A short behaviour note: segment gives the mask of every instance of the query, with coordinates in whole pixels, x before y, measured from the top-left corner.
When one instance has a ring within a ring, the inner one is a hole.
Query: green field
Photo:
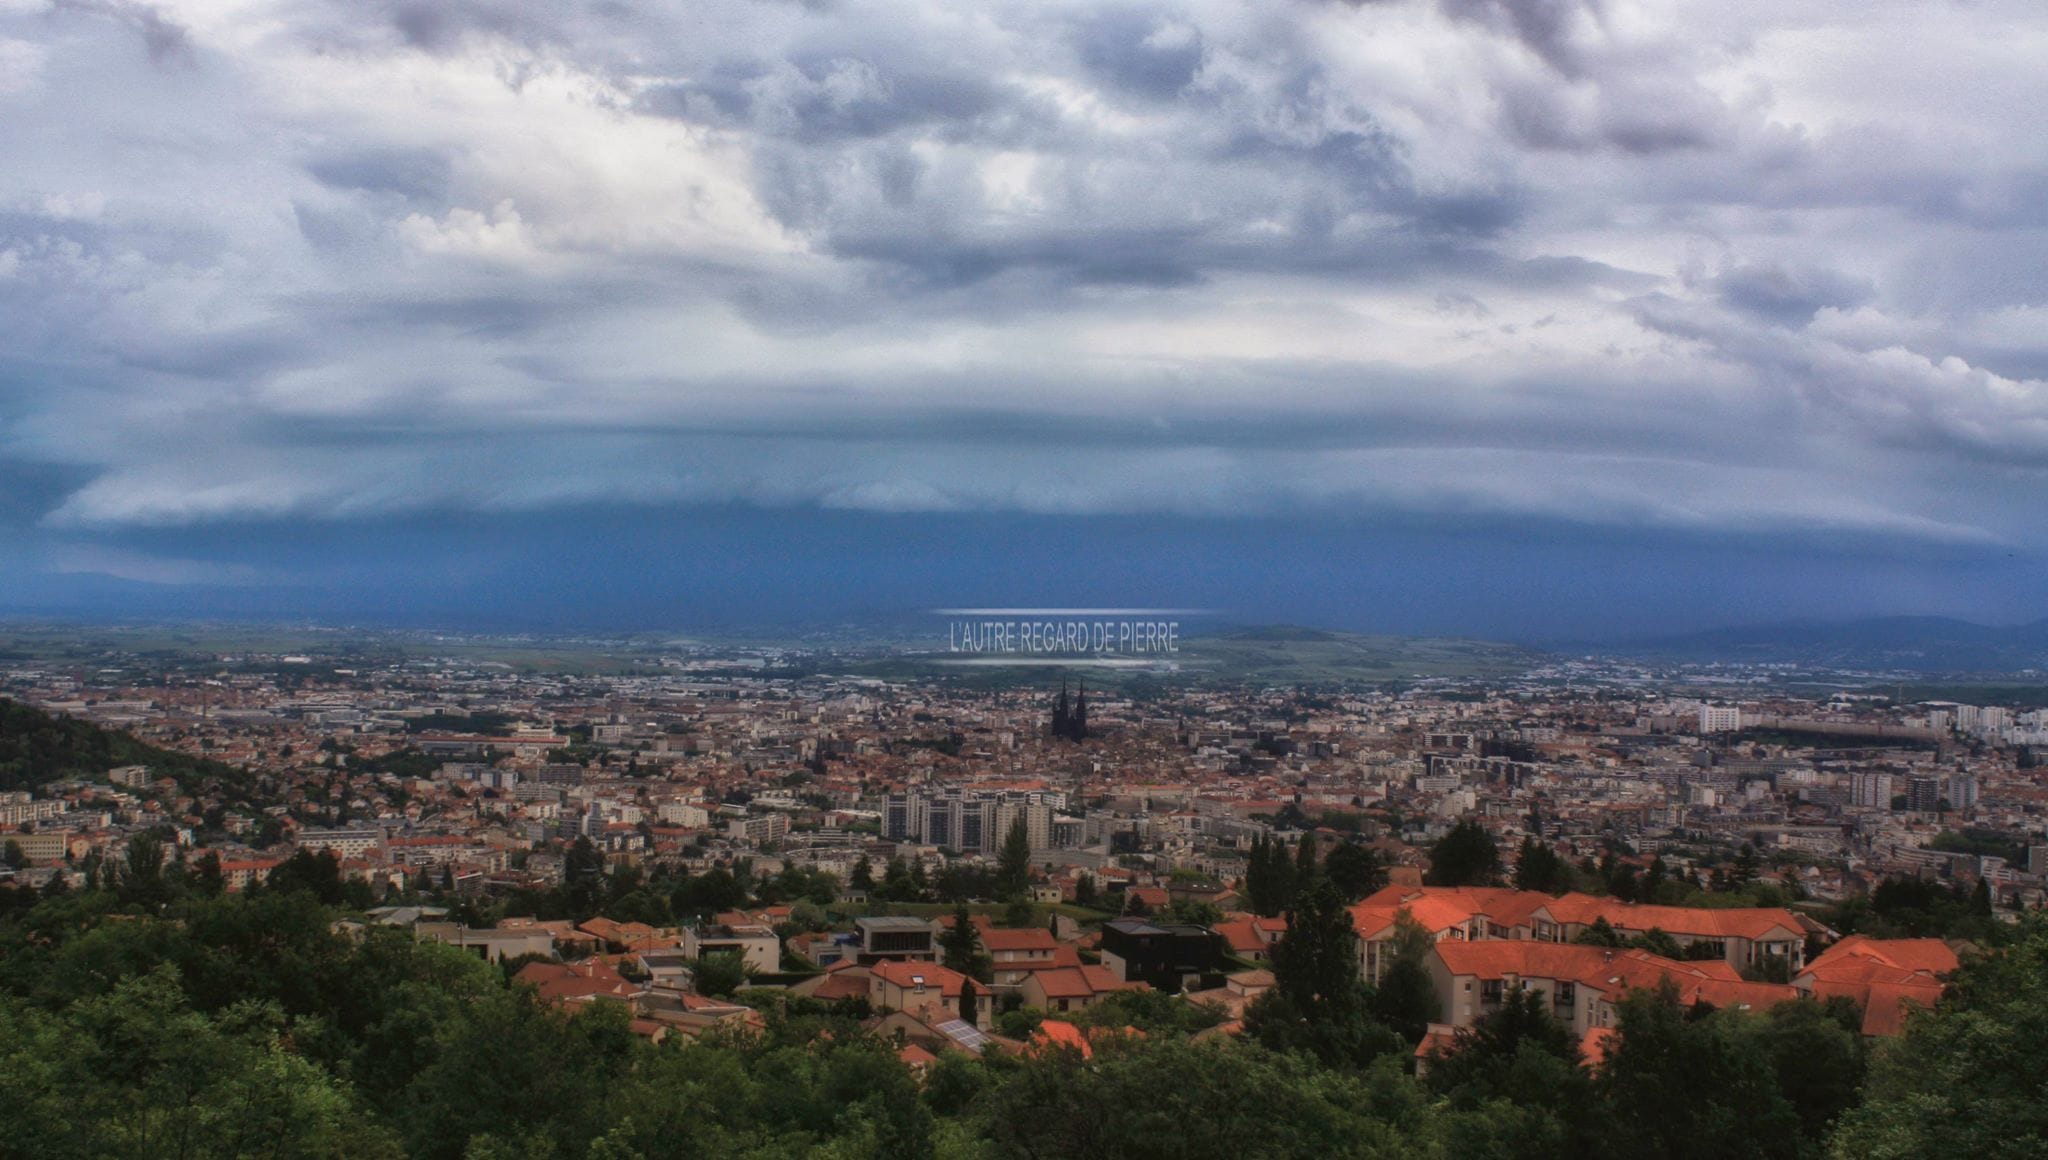
[[[327,678],[338,668],[376,667],[431,660],[497,667],[513,672],[571,675],[647,674],[690,647],[706,657],[780,648],[794,654],[786,667],[758,673],[777,676],[860,676],[907,681],[941,679],[968,689],[1043,682],[1057,665],[960,666],[957,657],[931,651],[933,641],[906,633],[876,634],[856,646],[765,635],[679,639],[672,634],[643,633],[604,638],[505,636],[303,626],[15,623],[0,626],[0,662],[152,672],[260,672]],[[1542,661],[1542,654],[1518,646],[1473,640],[1358,635],[1282,626],[1185,637],[1163,664],[1119,668],[1072,665],[1092,683],[1131,691],[1148,686],[1385,686],[1435,678],[1485,680],[1516,676]],[[283,656],[303,656],[309,662],[286,664]]]

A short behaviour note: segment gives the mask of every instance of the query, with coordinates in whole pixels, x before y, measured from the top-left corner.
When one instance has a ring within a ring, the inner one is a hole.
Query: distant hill
[[[233,784],[246,781],[246,776],[231,766],[153,747],[125,733],[108,730],[88,722],[53,715],[14,701],[0,698],[0,792],[34,790],[52,782],[95,777],[120,766],[147,765],[158,775],[170,775],[189,792],[210,781]]]
[[[1996,627],[1943,617],[1884,617],[1834,622],[1802,621],[1721,629],[1607,646],[1605,652],[1703,662],[1744,663],[1796,663],[1802,666],[1954,673],[2016,672],[2029,669],[2048,669],[2048,619],[2018,626]]]
[[[1546,661],[1546,654],[1524,646],[1477,640],[1353,634],[1292,626],[1268,626],[1227,630],[1213,635],[1189,636],[1183,640],[1179,662],[1186,671],[1217,682],[1245,684],[1356,684],[1389,683],[1430,677],[1483,678],[1515,676]]]
[[[1180,637],[1178,652],[1162,659],[1175,666],[1172,672],[1143,669],[1092,669],[1087,678],[1090,687],[1159,682],[1174,685],[1364,686],[1394,684],[1429,678],[1504,678],[1518,675],[1547,661],[1548,655],[1529,647],[1488,641],[1353,634],[1293,626],[1223,628],[1215,633]],[[856,674],[899,679],[925,677],[945,673],[992,686],[1007,685],[1028,672],[1030,681],[1044,680],[1045,668],[1007,667],[996,660],[972,674],[948,666],[944,654],[904,653],[885,658],[853,660],[842,668]]]

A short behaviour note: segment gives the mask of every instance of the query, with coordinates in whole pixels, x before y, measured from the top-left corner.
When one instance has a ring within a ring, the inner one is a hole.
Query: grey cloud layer
[[[0,250],[0,458],[73,481],[31,516],[70,535],[145,524],[609,503],[737,502],[916,511],[1477,513],[1710,532],[1837,531],[1906,541],[2042,548],[2048,461],[2048,145],[2038,5],[1620,4],[1588,0],[933,4],[876,2],[538,6],[524,3],[0,2]]]

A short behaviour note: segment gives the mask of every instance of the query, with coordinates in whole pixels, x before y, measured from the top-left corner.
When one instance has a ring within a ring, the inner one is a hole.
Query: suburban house
[[[870,1003],[877,1009],[886,1008],[906,1013],[927,1023],[961,1018],[961,993],[964,985],[972,985],[976,990],[973,1025],[986,1029],[992,1016],[993,994],[988,988],[936,963],[885,960],[868,967]]]
[[[938,924],[928,920],[904,916],[859,917],[854,922],[861,941],[857,961],[864,966],[883,961],[933,962],[937,960]]]
[[[473,929],[458,923],[421,921],[414,924],[413,931],[416,937],[428,939],[467,950],[491,962],[530,956],[553,957],[555,952],[553,938],[548,932],[539,930],[490,928]]]
[[[1539,892],[1480,887],[1419,887],[1392,885],[1351,906],[1354,929],[1358,935],[1361,972],[1369,981],[1377,981],[1385,969],[1399,920],[1404,912],[1437,942],[1513,940],[1568,943],[1603,920],[1623,939],[1660,931],[1683,948],[1702,943],[1712,946],[1718,960],[1737,968],[1760,966],[1775,958],[1784,959],[1792,973],[1803,965],[1805,938],[1811,925],[1784,908],[1713,909],[1628,903],[1576,893],[1556,897]]]
[[[1068,1012],[1081,1010],[1093,1005],[1102,998],[1117,991],[1147,988],[1144,982],[1122,980],[1106,966],[1082,965],[1029,972],[1016,989],[1026,1005],[1050,1012]]]
[[[1224,938],[1204,927],[1190,924],[1164,924],[1129,918],[1109,921],[1100,928],[1101,963],[1123,982],[1144,982],[1155,989],[1170,993],[1202,989],[1220,983],[1225,957]]]
[[[1238,958],[1261,963],[1270,959],[1273,947],[1286,934],[1287,924],[1285,917],[1264,917],[1247,914],[1233,916],[1211,928],[1223,937],[1230,954]]]
[[[1947,942],[1930,938],[1881,940],[1853,934],[1834,944],[1802,969],[1792,982],[1801,993],[1821,1000],[1839,996],[1854,999],[1864,1010],[1862,1032],[1866,1037],[1899,1034],[1910,1006],[1932,1008],[1945,990],[1944,977],[1960,965],[1956,952]]]
[[[1681,1003],[1705,1002],[1716,1007],[1760,1010],[1800,997],[1792,985],[1746,982],[1732,965],[1718,960],[1680,962],[1635,949],[1521,940],[1444,940],[1435,943],[1426,964],[1442,1008],[1439,1023],[1454,1029],[1468,1027],[1499,1005],[1510,988],[1521,986],[1547,997],[1552,1013],[1581,1039],[1594,1029],[1618,1025],[1617,1004],[1630,990],[1656,988],[1667,979],[1678,987]]]
[[[872,987],[870,970],[859,965],[850,958],[827,967],[824,973],[799,981],[789,988],[790,993],[813,998],[829,1003],[858,999],[865,1000],[870,998]]]
[[[1033,972],[1052,968],[1057,965],[1059,945],[1048,929],[1040,928],[1005,929],[977,926],[979,941],[992,962],[994,983],[1001,988],[1016,985]]]
[[[641,991],[609,965],[599,960],[592,959],[577,963],[529,962],[513,975],[513,982],[533,986],[542,1000],[556,1004],[597,996],[629,1002]]]
[[[618,922],[602,917],[595,917],[581,924],[577,929],[608,949],[615,952],[655,949],[677,945],[675,938],[650,925],[631,922]]]
[[[749,973],[772,973],[780,968],[780,940],[768,926],[715,924],[685,929],[682,935],[682,949],[688,957],[695,959],[722,953],[736,953],[741,956]]]

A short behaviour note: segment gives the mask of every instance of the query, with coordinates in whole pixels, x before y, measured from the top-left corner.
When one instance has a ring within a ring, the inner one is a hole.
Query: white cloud
[[[2037,494],[2047,464],[2048,140],[2031,130],[2048,99],[2033,4],[1518,5],[1485,0],[1283,5],[1207,0],[1122,9],[1020,0],[965,9],[897,0],[650,5],[599,13],[478,0],[441,6],[198,1],[0,11],[0,315],[2,456],[63,463],[91,477],[44,515],[68,529],[599,502],[804,504],[890,511],[1465,513],[1697,531],[1830,530],[1922,541],[2047,545]]]

